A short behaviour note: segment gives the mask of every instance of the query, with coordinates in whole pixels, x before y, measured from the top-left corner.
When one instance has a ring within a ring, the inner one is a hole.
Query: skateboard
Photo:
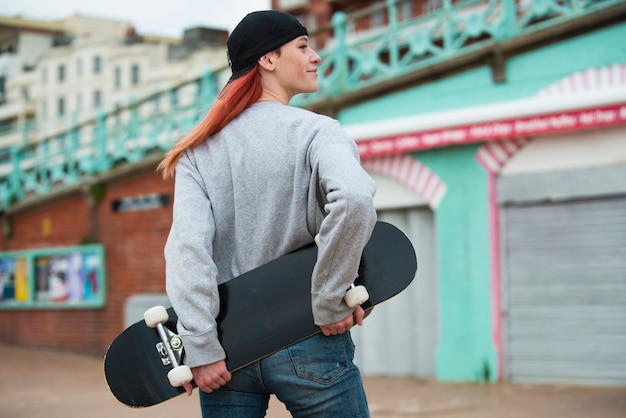
[[[320,328],[314,324],[311,306],[311,277],[317,255],[315,242],[250,271],[219,286],[221,309],[217,319],[219,339],[226,353],[226,363],[229,371],[233,372],[320,332]],[[181,385],[191,379],[190,369],[184,365],[184,349],[182,340],[176,333],[177,316],[172,308],[154,307],[145,312],[144,320],[133,324],[116,337],[107,350],[104,360],[105,377],[111,391],[120,402],[132,407],[148,407],[165,401],[185,392]],[[378,304],[398,294],[410,284],[417,272],[417,260],[412,244],[402,231],[387,223],[377,221],[371,237],[362,254],[358,277],[352,289],[348,290],[345,300],[351,306],[359,303],[368,314]]]

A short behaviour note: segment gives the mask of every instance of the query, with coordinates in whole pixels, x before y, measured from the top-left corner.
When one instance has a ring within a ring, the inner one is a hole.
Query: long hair
[[[168,179],[174,175],[176,163],[185,151],[198,145],[211,136],[217,133],[245,109],[257,101],[261,97],[263,90],[257,65],[247,74],[228,83],[221,92],[212,108],[203,119],[194,128],[191,132],[173,146],[171,150],[167,152],[164,158],[156,170],[161,171],[164,179]]]

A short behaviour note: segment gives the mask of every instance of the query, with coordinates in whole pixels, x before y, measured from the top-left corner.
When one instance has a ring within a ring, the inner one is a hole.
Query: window
[[[172,89],[174,90],[170,90],[170,103],[172,107],[174,107],[178,105],[178,90]]]
[[[410,19],[413,15],[413,1],[411,0],[406,0],[402,2],[401,7],[401,19],[402,21],[406,21]]]
[[[61,117],[65,115],[65,100],[63,97],[59,97],[57,103],[57,114],[60,118]]]
[[[161,102],[161,95],[159,94],[154,97],[153,101],[155,113],[156,113],[160,112]]]
[[[93,67],[94,65],[94,74],[100,74],[102,71],[102,63],[101,58],[99,55],[95,55],[97,56],[94,56]]]
[[[356,33],[357,29],[356,21],[354,19],[350,19],[345,22],[346,28],[346,33],[351,34],[352,34]]]
[[[384,26],[384,15],[383,11],[377,11],[379,12],[375,12],[372,16],[372,22],[373,28],[379,28]]]
[[[103,306],[105,299],[104,254],[102,245],[93,244],[73,247],[64,247],[0,253],[0,309],[23,308],[45,308],[71,306],[72,308],[83,307],[87,308]]]
[[[433,12],[442,8],[442,0],[428,0],[422,4],[422,12],[425,14]]]
[[[29,86],[23,86],[21,89],[22,99],[26,101],[30,101],[31,95],[30,97],[30,93]]]
[[[101,106],[102,102],[102,98],[101,91],[99,90],[95,90],[94,93],[93,98],[94,108],[97,108]]]
[[[118,65],[115,69],[114,74],[114,85],[115,89],[120,89],[121,87],[121,69]]]
[[[58,81],[59,83],[63,83],[65,80],[65,66],[64,64],[60,64],[58,67]]]
[[[43,99],[41,103],[41,117],[42,119],[46,119],[48,116],[48,109],[47,100]]]
[[[6,78],[4,75],[0,75],[0,103],[5,103],[7,100],[6,95]]]
[[[136,86],[139,84],[140,78],[139,70],[139,66],[135,64],[131,68],[131,85]]]
[[[121,114],[121,106],[119,103],[115,103],[114,109],[115,108],[114,114],[115,118],[115,123],[116,125],[120,125],[122,121]]]

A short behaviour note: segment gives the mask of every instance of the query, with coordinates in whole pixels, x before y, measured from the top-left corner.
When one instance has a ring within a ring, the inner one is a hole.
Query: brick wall
[[[0,342],[28,346],[39,346],[103,354],[110,342],[124,328],[124,309],[126,300],[133,295],[140,294],[165,293],[163,250],[171,222],[173,193],[173,181],[163,181],[155,171],[155,166],[151,165],[136,172],[104,181],[104,192],[102,200],[96,205],[90,205],[91,193],[79,190],[56,199],[14,212],[9,215],[12,233],[6,238],[7,214],[1,228],[0,247],[4,251],[13,251],[45,247],[72,246],[79,245],[87,239],[96,241],[104,246],[106,279],[106,303],[103,308],[87,309],[26,309],[0,310]],[[123,212],[113,211],[113,202],[119,199],[140,196],[153,193],[169,195],[169,202],[162,208]]]

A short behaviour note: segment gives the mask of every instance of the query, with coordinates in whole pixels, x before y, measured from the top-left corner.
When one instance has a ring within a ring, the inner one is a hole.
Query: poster
[[[35,286],[36,302],[75,302],[90,301],[99,297],[99,280],[98,273],[100,266],[101,258],[98,254],[77,252],[64,255],[44,256],[35,258]]]
[[[0,301],[6,302],[7,301],[15,301],[15,258],[2,258],[0,261]]]
[[[15,288],[15,300],[18,302],[25,302],[29,301],[28,273],[28,269],[27,260],[21,257],[15,259],[15,268],[14,272]]]
[[[4,253],[0,252],[0,308],[12,309],[17,308],[35,308],[39,306],[48,309],[51,305],[61,307],[65,305],[90,307],[103,305],[105,297],[104,255],[102,245],[87,245],[74,247],[28,250],[12,253],[8,252]]]
[[[25,302],[29,301],[27,260],[22,257],[9,257],[0,258],[0,302]]]

